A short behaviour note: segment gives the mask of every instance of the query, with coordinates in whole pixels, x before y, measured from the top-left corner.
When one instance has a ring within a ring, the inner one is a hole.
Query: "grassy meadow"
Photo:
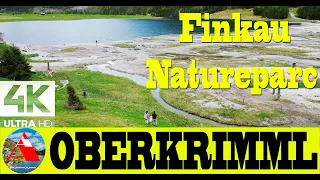
[[[75,111],[64,109],[64,103],[68,100],[67,88],[57,89],[56,92],[56,115],[54,118],[56,127],[150,127],[150,125],[146,125],[143,118],[145,111],[151,112],[156,111],[158,118],[158,127],[181,127],[204,126],[208,127],[213,125],[200,123],[196,121],[190,120],[164,109],[152,96],[151,91],[134,83],[134,82],[127,79],[103,74],[80,69],[79,70],[69,71],[60,71],[55,73],[53,77],[47,76],[40,73],[34,74],[32,78],[33,81],[41,81],[52,80],[56,82],[56,85],[62,86],[59,80],[68,80],[75,90],[81,100],[87,108],[87,110],[81,111]],[[87,99],[82,96],[83,90],[87,91]],[[22,118],[26,120],[31,118]],[[1,80],[6,80],[3,77]]]
[[[261,21],[259,20],[264,21],[269,20],[267,21],[274,20],[279,21],[279,19],[274,19],[266,18],[256,15],[253,14],[253,8],[249,8],[245,9],[229,9],[224,11],[220,11],[215,13],[212,13],[210,16],[211,19],[232,19],[232,13],[236,13],[236,12],[241,14],[241,19],[244,20]],[[287,18],[281,20],[288,21],[300,21],[302,20],[293,19],[290,14],[289,14]],[[289,11],[295,15],[297,15],[296,10],[297,12],[297,8],[290,8]]]
[[[110,15],[90,14],[47,14],[42,16],[39,14],[0,14],[0,22],[10,22],[29,21],[38,21],[57,20],[72,20],[91,19],[114,19],[112,18],[119,19],[147,19],[154,18],[150,16],[138,15]]]

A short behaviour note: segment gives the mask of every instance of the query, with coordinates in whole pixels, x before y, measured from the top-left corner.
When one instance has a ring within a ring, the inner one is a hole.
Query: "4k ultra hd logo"
[[[0,81],[0,117],[13,117],[34,116],[38,116],[36,117],[42,116],[44,117],[55,116],[55,81]]]

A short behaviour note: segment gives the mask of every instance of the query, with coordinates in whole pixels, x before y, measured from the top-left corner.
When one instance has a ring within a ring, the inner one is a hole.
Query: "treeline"
[[[213,13],[218,11],[222,11],[227,9],[231,7],[229,6],[92,6],[94,7],[89,7],[85,9],[78,10],[72,9],[68,9],[64,12],[70,14],[77,14],[81,13],[90,14],[97,14],[120,15],[150,15],[155,17],[174,18],[178,18],[179,16],[179,12],[184,12],[189,13],[196,12],[205,13],[203,12],[209,13]]]
[[[75,8],[71,6],[0,6],[0,12],[7,13],[38,13],[44,11],[47,13],[55,13],[78,14],[97,14],[120,15],[149,15],[157,17],[174,18],[178,18],[180,12],[193,13],[191,12],[208,13],[212,13],[228,9],[243,8],[252,8],[255,6],[90,6],[83,9],[79,8]]]
[[[3,13],[11,13],[15,14],[24,13],[37,13],[41,11],[46,11],[46,10],[58,12],[62,13],[63,12],[68,9],[72,8],[74,6],[0,6],[0,12]]]
[[[99,14],[106,14],[117,15],[115,14],[124,15],[150,15],[156,17],[172,18],[175,19],[179,17],[179,12],[186,13],[212,13],[229,9],[244,8],[252,8],[255,6],[96,6],[92,7],[88,7],[87,9],[83,10],[70,10],[72,9],[66,10],[70,13],[76,13]]]
[[[289,7],[287,6],[255,6],[253,10],[253,14],[272,19],[284,19],[288,17],[289,11]]]
[[[35,6],[0,6],[0,12],[5,13],[31,13],[34,7],[37,7]]]
[[[101,14],[120,15],[147,15],[149,10],[148,6],[94,6],[81,10],[73,10],[71,9],[67,10],[67,12],[76,13],[97,14]]]
[[[305,19],[316,20],[320,20],[320,6],[302,6],[297,9],[297,13],[298,17]]]

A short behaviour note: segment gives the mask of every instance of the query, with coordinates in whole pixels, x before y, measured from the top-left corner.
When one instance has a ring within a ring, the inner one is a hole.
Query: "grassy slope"
[[[218,12],[211,14],[211,18],[214,19],[232,19],[232,13],[234,13],[236,12],[241,14],[241,19],[244,20],[261,20],[265,21],[270,20],[275,20],[279,21],[279,19],[272,19],[264,18],[260,16],[257,16],[253,15],[253,8],[249,8],[251,9],[231,9],[219,12]],[[282,20],[294,21],[298,21],[300,20],[296,20],[292,19],[290,15],[288,15],[288,18]],[[290,12],[292,12],[295,14],[297,8],[290,8]]]
[[[0,81],[9,81],[9,79],[1,77],[0,76]]]
[[[150,16],[136,15],[103,15],[83,14],[47,14],[43,16],[42,16],[38,14],[19,14],[15,15],[9,14],[0,14],[0,22],[10,22],[25,21],[29,21],[48,20],[72,20],[91,19],[105,19],[110,18],[129,19],[141,19],[154,18]]]
[[[138,85],[131,81],[124,78],[120,78],[99,73],[82,70],[77,70],[75,71],[63,71],[57,72],[53,78],[40,74],[36,74],[33,76],[33,80],[55,80],[57,85],[61,85],[58,80],[64,80],[68,79],[75,89],[80,98],[87,108],[85,111],[72,111],[64,109],[64,104],[68,97],[66,91],[66,87],[60,90],[56,90],[56,108],[55,125],[59,127],[146,127],[143,117],[144,112],[147,111],[151,112],[155,110],[158,115],[158,119],[159,127],[174,127],[178,126],[182,127],[191,126],[205,126],[195,121],[189,120],[166,110],[153,98],[150,91],[143,87]],[[82,98],[82,92],[85,88],[88,98]]]

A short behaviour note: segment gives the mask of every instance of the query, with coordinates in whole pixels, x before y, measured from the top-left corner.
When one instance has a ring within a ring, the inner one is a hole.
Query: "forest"
[[[219,11],[221,11],[232,8],[253,8],[253,6],[89,6],[85,8],[81,8],[76,6],[0,6],[0,13],[38,13],[44,11],[47,13],[57,14],[61,13],[72,14],[77,14],[81,13],[90,14],[97,14],[120,15],[145,15],[149,14],[152,16],[157,17],[174,18],[178,18],[179,12],[183,12],[212,13]]]

